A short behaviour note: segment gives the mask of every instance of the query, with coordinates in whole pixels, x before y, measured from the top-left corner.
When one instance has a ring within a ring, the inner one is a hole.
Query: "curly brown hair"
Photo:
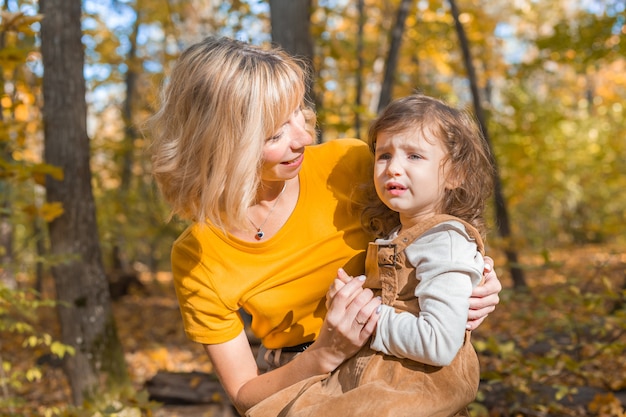
[[[382,132],[393,133],[420,130],[429,133],[423,136],[440,139],[447,152],[446,161],[449,167],[446,174],[455,179],[456,188],[446,190],[441,209],[442,213],[455,216],[471,224],[485,237],[486,227],[484,216],[485,202],[492,192],[495,171],[492,156],[486,141],[473,117],[466,111],[453,108],[441,100],[421,94],[415,94],[396,100],[389,104],[370,126],[368,134],[368,141],[371,152],[375,152],[377,136]],[[364,227],[378,237],[385,237],[400,223],[398,214],[384,205],[377,196],[372,182],[367,188],[368,200],[362,212],[361,219]]]

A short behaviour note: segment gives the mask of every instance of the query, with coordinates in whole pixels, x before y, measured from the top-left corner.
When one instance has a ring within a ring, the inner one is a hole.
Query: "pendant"
[[[263,239],[264,235],[264,232],[260,229],[259,228],[256,234],[255,233],[255,238],[256,240],[260,240]]]

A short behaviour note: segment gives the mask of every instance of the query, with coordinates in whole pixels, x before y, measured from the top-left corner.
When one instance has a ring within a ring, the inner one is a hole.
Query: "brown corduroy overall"
[[[368,344],[329,375],[315,376],[295,384],[273,395],[250,409],[246,415],[250,417],[341,417],[345,416],[406,417],[443,417],[468,415],[465,406],[475,399],[479,383],[479,365],[477,356],[470,341],[470,332],[466,331],[464,343],[450,365],[441,367],[429,365],[407,359],[401,359],[372,350]],[[415,289],[419,282],[415,276],[415,268],[408,264],[404,252],[405,248],[429,229],[447,220],[457,220],[464,224],[469,234],[475,238],[480,252],[484,253],[482,239],[474,227],[452,216],[439,215],[400,233],[390,244],[370,243],[366,261],[367,278],[364,285],[382,297],[382,303],[392,306],[398,311],[408,311],[416,315],[420,311]]]

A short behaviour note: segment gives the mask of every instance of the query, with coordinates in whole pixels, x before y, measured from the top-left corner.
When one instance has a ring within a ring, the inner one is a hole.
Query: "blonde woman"
[[[192,223],[173,244],[172,270],[186,334],[192,340],[203,345],[227,394],[241,414],[268,396],[309,377],[328,374],[365,345],[375,329],[380,300],[357,279],[332,290],[327,309],[326,296],[339,268],[354,276],[361,275],[370,234],[361,227],[358,213],[351,207],[356,184],[368,182],[372,160],[364,141],[343,139],[313,146],[314,114],[304,103],[306,73],[296,60],[278,49],[265,49],[227,38],[208,38],[188,48],[179,59],[164,90],[161,107],[151,121],[153,145],[153,173],[163,195],[172,207],[172,213]],[[476,291],[471,299],[468,326],[475,329],[496,306],[501,285],[492,269],[487,275],[487,285]],[[256,358],[245,334],[240,308],[252,315],[251,329],[263,345]]]

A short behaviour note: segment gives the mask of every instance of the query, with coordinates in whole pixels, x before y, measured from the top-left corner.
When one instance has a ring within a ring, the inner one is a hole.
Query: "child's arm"
[[[473,285],[477,285],[482,279],[483,265],[482,256],[476,252],[476,245],[467,235],[464,229],[457,230],[449,225],[437,228],[437,233],[430,232],[412,244],[407,250],[407,258],[416,266],[416,275],[420,280],[415,292],[421,311],[418,316],[407,312],[397,313],[392,307],[382,306],[376,332],[371,344],[372,349],[398,357],[407,358],[437,366],[447,365],[454,359],[464,340],[469,308],[469,299]]]

